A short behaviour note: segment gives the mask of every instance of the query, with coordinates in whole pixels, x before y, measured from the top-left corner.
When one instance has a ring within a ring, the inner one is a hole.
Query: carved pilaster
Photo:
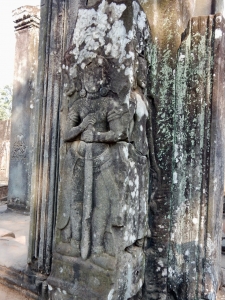
[[[38,55],[39,27],[39,7],[25,6],[13,11],[13,17],[15,24],[16,45],[15,49],[14,70],[13,92],[13,96],[11,124],[11,145],[10,162],[9,179],[8,202],[8,208],[25,211],[29,212],[30,206],[30,199],[29,194],[30,180],[31,144],[31,130],[33,119],[34,97],[36,85],[36,79]]]

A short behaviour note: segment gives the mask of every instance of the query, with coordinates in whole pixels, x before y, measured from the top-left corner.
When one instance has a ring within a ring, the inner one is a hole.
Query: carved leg
[[[111,222],[112,226],[121,227],[125,226],[124,225],[124,216],[122,210],[122,205],[119,193],[118,191],[119,189],[115,181],[115,175],[110,169],[106,169],[102,171],[102,177],[104,181],[104,183],[108,192],[109,198],[110,198],[111,206],[110,211],[111,209]]]
[[[71,238],[71,228],[70,223],[62,230],[61,231],[61,241],[64,243],[69,243]]]
[[[76,240],[77,241],[81,241],[81,233],[82,221],[82,217],[83,203],[76,203],[72,205],[71,210],[71,219],[72,235],[72,239]]]
[[[110,203],[109,194],[103,179],[102,174],[100,174],[96,181],[94,197],[95,195],[95,205],[93,213],[92,222],[92,255],[91,260],[97,265],[105,269],[109,269],[111,270],[115,269],[116,261],[114,257],[109,255],[110,254],[105,253],[104,241],[104,237],[107,225],[110,218]],[[107,179],[110,180],[110,178]]]

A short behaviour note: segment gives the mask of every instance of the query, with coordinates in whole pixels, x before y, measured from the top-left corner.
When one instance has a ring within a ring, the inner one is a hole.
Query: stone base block
[[[124,300],[132,298],[140,292],[144,281],[144,273],[145,257],[141,248],[137,247],[133,247],[129,253],[125,251],[120,255],[117,262],[115,258],[114,270],[107,269],[107,265],[101,267],[94,262],[92,257],[85,261],[80,258],[69,257],[56,254],[53,258],[52,271],[50,276],[47,281],[48,283],[48,287],[49,299],[54,300],[75,300],[73,299],[81,300],[85,299],[100,300]]]

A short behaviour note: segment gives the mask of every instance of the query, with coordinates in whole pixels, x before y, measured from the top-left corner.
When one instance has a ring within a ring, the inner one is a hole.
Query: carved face
[[[94,93],[98,92],[101,88],[108,87],[109,85],[109,68],[107,60],[104,57],[100,56],[95,57],[90,63],[86,64],[86,65],[84,69],[84,86],[85,90],[89,93]]]
[[[87,92],[92,93],[94,93],[98,92],[103,83],[103,68],[99,66],[92,62],[93,63],[91,63],[85,67],[84,80],[84,86]]]

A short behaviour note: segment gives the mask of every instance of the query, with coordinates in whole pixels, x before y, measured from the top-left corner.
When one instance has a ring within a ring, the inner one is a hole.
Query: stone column
[[[4,184],[8,185],[9,168],[10,150],[10,138],[11,124],[10,120],[6,120],[4,121],[0,121],[0,134],[1,132],[0,141],[0,184]]]
[[[63,89],[61,87],[62,76],[61,71],[65,39],[70,39],[63,34],[68,22],[73,27],[76,19],[76,1],[68,1],[67,5],[73,5],[73,18],[67,21],[67,7],[64,1],[57,1],[57,5],[54,5],[53,1],[41,0],[41,12],[40,35],[38,65],[36,99],[34,109],[34,126],[32,130],[33,140],[33,149],[31,169],[31,188],[30,192],[31,202],[31,208],[30,213],[31,217],[30,228],[30,235],[28,255],[28,262],[31,266],[33,270],[37,270],[45,274],[49,274],[51,267],[53,236],[55,226],[57,198],[58,166],[59,152],[59,114]]]
[[[147,52],[150,37],[146,17],[137,1],[128,2],[119,0],[111,3],[107,1],[67,1],[42,1],[37,100],[35,107],[35,135],[34,160],[32,166],[32,191],[31,224],[28,261],[33,270],[48,274],[49,299],[75,297],[95,299],[117,298],[126,299],[142,294],[142,287],[144,283],[145,255],[143,249],[147,235],[149,235],[147,211],[149,178],[149,154],[153,157],[153,148],[149,124],[151,115],[146,92],[146,82],[148,69]],[[91,143],[86,135],[91,128],[96,131]],[[73,114],[79,123],[75,125],[70,122]],[[71,130],[75,127],[76,136],[70,137]],[[150,151],[147,140],[152,147]],[[84,146],[85,154],[80,147]],[[79,17],[76,24],[77,12]],[[82,150],[80,159],[76,161],[79,156]],[[80,114],[77,119],[76,113]]]
[[[16,45],[15,50],[14,69],[13,98],[11,124],[11,144],[10,161],[9,180],[8,203],[8,208],[18,210],[26,211],[28,212],[30,208],[30,201],[28,194],[30,183],[30,175],[29,171],[30,157],[30,130],[33,119],[34,95],[36,79],[38,52],[39,30],[39,8],[31,6],[24,6],[13,11],[13,16],[15,25]]]
[[[175,82],[176,66],[178,64],[177,57],[177,52],[180,46],[182,38],[182,34],[185,30],[189,20],[194,16],[203,15],[208,15],[216,12],[212,10],[212,0],[204,1],[199,0],[193,1],[186,0],[180,1],[172,1],[168,0],[160,1],[148,0],[146,1],[140,1],[147,15],[151,29],[153,41],[152,61],[151,74],[149,82],[149,94],[153,98],[155,118],[155,122],[153,130],[153,135],[155,132],[155,140],[156,158],[161,171],[162,186],[155,195],[150,207],[150,215],[152,236],[150,243],[146,276],[146,299],[158,299],[156,298],[165,299],[168,297],[167,278],[170,268],[168,265],[168,248],[171,238],[170,234],[171,214],[171,203],[173,206],[171,191],[173,179],[172,176],[173,164],[172,159],[174,152],[173,140],[176,135],[173,127],[174,117],[179,118],[176,114],[176,108],[174,107],[175,91],[175,87],[179,87],[183,79],[186,86],[190,83],[183,78]],[[199,82],[200,90],[207,82]],[[208,25],[206,21],[205,26],[205,31]],[[198,55],[196,52],[195,56],[198,61]],[[212,47],[211,51],[217,51]],[[159,272],[154,272],[156,268]],[[187,100],[183,99],[184,104]],[[222,87],[222,79],[220,79]]]
[[[150,203],[150,222],[152,237],[145,241],[147,259],[146,264],[146,274],[143,295],[136,296],[143,299],[185,299],[186,295],[190,298],[194,294],[207,299],[215,295],[219,284],[218,274],[220,217],[221,184],[216,185],[215,178],[222,180],[223,158],[220,151],[223,140],[221,121],[222,114],[216,107],[223,107],[220,84],[223,80],[222,73],[223,63],[219,63],[223,56],[220,26],[215,16],[192,20],[194,38],[188,31],[183,41],[182,34],[195,10],[188,1],[150,1],[155,8],[147,11],[153,37],[150,49],[151,73],[149,77],[148,94],[152,101],[153,135],[156,157],[156,164],[161,168],[161,178],[152,178],[153,191]],[[96,259],[89,263],[96,266],[89,271],[86,258],[81,260],[78,246],[72,238],[77,241],[74,232],[78,235],[80,230],[77,225],[81,215],[79,203],[71,202],[70,192],[67,187],[75,187],[78,192],[83,184],[82,177],[76,172],[76,181],[71,181],[75,168],[84,170],[84,148],[77,154],[70,144],[64,143],[67,119],[72,118],[74,122],[79,121],[76,111],[84,107],[78,105],[81,97],[85,104],[87,92],[83,88],[86,67],[94,66],[92,61],[83,62],[78,70],[73,65],[80,53],[77,49],[81,45],[82,53],[87,55],[93,45],[97,51],[99,46],[92,43],[84,50],[85,43],[69,44],[73,39],[68,35],[77,34],[74,39],[84,37],[75,30],[78,8],[82,5],[81,19],[89,11],[103,13],[98,7],[107,1],[42,1],[42,8],[41,41],[39,51],[39,60],[37,101],[35,106],[34,151],[34,160],[32,166],[32,199],[29,262],[33,269],[48,275],[49,295],[53,299],[69,298],[68,294],[80,296],[86,295],[90,296],[89,289],[97,292],[92,294],[97,299],[107,299],[102,290],[111,286],[110,271],[102,271],[102,267]],[[193,155],[201,156],[201,160],[193,159],[188,170],[187,165],[189,160],[178,166],[177,150],[181,150],[184,144],[191,160]],[[124,37],[131,27],[131,11],[126,10],[121,19],[114,20],[118,27],[125,19],[130,21],[125,24]],[[114,80],[114,94],[119,88],[122,96],[127,89],[122,89],[123,80],[119,81],[113,78],[121,78],[121,70],[109,78]],[[181,186],[190,174],[193,195]],[[188,60],[182,65],[184,55],[191,54],[191,46],[195,45],[193,63]],[[100,38],[91,25],[87,41]],[[189,127],[177,127],[182,115]],[[117,40],[104,49],[108,51],[117,49]],[[94,186],[93,179],[89,178],[86,196],[91,197],[90,181]],[[196,81],[194,70],[200,66],[202,72]],[[133,100],[138,97],[134,90],[139,87],[133,85],[131,95]],[[136,180],[131,180],[127,194],[132,191]],[[112,7],[128,3],[114,0]],[[198,273],[193,275],[194,270],[190,270],[192,261],[195,265]],[[81,29],[88,24],[89,19],[79,23]],[[85,168],[93,171],[94,165],[87,163]],[[177,52],[182,40],[183,46],[177,58]],[[187,139],[176,141],[183,133]],[[94,61],[96,69],[104,60],[100,59],[100,63]],[[70,81],[65,81],[62,75],[66,73]],[[183,204],[184,196],[189,196],[188,202]],[[199,120],[206,120],[204,128]],[[115,63],[109,63],[111,68],[115,68]],[[116,14],[115,10],[112,14],[111,22]],[[199,181],[203,182],[199,193]],[[191,230],[188,237],[186,227]],[[199,142],[204,145],[203,149],[199,147]],[[111,292],[108,299],[114,299]],[[144,65],[142,56],[139,63]],[[187,71],[191,76],[185,78]],[[178,86],[184,94],[180,95]],[[193,90],[196,97],[191,98]],[[189,201],[192,206],[189,212]],[[149,1],[141,1],[147,5]],[[200,168],[200,176],[196,175]],[[103,20],[108,21],[104,14]],[[100,187],[105,186],[99,181]],[[102,178],[108,178],[106,173]],[[192,132],[192,125],[196,126]],[[183,287],[186,294],[182,294]],[[92,18],[97,19],[98,14]],[[90,81],[86,79],[85,85]],[[91,156],[86,159],[93,160]],[[54,248],[54,235],[56,243]],[[65,161],[66,154],[69,158]],[[127,151],[121,151],[126,155]],[[138,268],[136,274],[140,274]]]
[[[191,20],[182,41],[178,56],[176,71],[175,105],[173,163],[173,179],[171,209],[171,236],[168,274],[169,280],[169,294],[175,295],[181,299],[215,299],[221,284],[221,277],[220,258],[221,254],[223,198],[224,184],[224,159],[225,135],[223,121],[225,116],[224,87],[224,21],[221,15],[196,17]]]

